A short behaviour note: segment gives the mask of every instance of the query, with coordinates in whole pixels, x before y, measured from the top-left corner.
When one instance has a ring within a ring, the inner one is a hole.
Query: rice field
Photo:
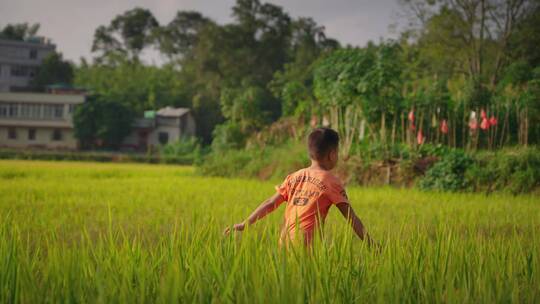
[[[336,208],[332,208],[326,222],[324,238],[316,244],[312,256],[299,249],[284,252],[278,248],[278,236],[284,205],[243,233],[225,237],[221,234],[225,226],[242,220],[264,199],[273,193],[273,186],[280,181],[266,182],[251,180],[199,177],[191,167],[130,164],[111,164],[58,162],[0,161],[0,303],[333,303],[540,303],[540,198],[534,196],[428,193],[407,189],[375,188],[349,188],[348,193],[354,207],[372,235],[384,247],[380,253],[373,252],[354,236]]]

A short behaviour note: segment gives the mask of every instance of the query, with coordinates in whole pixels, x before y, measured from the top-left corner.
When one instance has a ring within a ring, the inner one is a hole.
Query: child
[[[243,231],[246,225],[251,225],[271,212],[284,202],[287,202],[282,230],[279,242],[280,246],[284,243],[288,246],[290,242],[295,240],[295,236],[301,236],[306,247],[311,247],[315,231],[323,224],[330,207],[335,205],[352,226],[353,229],[360,238],[367,241],[370,246],[374,244],[361,222],[350,205],[345,191],[339,179],[330,172],[336,165],[338,160],[338,154],[339,136],[337,132],[329,128],[317,128],[311,132],[308,138],[308,148],[312,166],[297,171],[287,176],[285,180],[280,186],[276,186],[276,192],[273,196],[266,200],[244,221],[233,226],[232,231]],[[229,234],[232,228],[228,227],[224,233]]]

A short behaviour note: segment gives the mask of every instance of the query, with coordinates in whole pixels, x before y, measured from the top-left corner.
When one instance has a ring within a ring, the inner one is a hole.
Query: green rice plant
[[[21,161],[0,161],[0,303],[335,303],[434,303],[540,303],[540,200],[537,196],[496,194],[490,196],[468,193],[433,193],[407,189],[350,187],[348,191],[352,203],[372,235],[383,245],[380,254],[371,250],[356,237],[337,210],[331,209],[322,234],[316,241],[312,253],[295,247],[288,251],[278,248],[278,239],[283,206],[241,234],[222,236],[223,229],[248,213],[274,191],[272,182],[199,176],[189,167],[159,165]]]

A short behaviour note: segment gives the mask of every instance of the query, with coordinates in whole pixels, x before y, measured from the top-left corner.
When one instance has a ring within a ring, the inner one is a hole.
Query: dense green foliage
[[[191,168],[116,164],[61,163],[2,161],[0,165],[0,302],[5,303],[86,302],[127,303],[140,302],[303,303],[332,303],[373,302],[396,303],[449,302],[470,303],[487,302],[537,303],[540,299],[540,247],[538,231],[540,201],[534,196],[507,197],[464,194],[424,193],[412,190],[349,188],[348,193],[353,205],[371,233],[384,246],[380,254],[373,253],[354,234],[334,207],[326,220],[324,240],[315,244],[313,255],[307,257],[301,249],[283,253],[277,246],[284,205],[241,235],[222,237],[224,227],[245,216],[261,201],[274,192],[273,183],[250,180],[210,178],[194,176]]]
[[[197,124],[197,134],[206,145],[211,142],[214,135],[227,137],[227,131],[213,132],[217,125],[223,125],[222,130],[239,128],[242,136],[246,137],[278,119],[282,114],[281,98],[286,94],[290,96],[289,81],[310,86],[298,70],[307,70],[319,55],[338,46],[336,41],[325,37],[323,29],[309,18],[293,19],[279,6],[254,0],[239,0],[232,9],[233,22],[221,26],[198,12],[179,11],[171,22],[160,26],[148,10],[136,8],[115,17],[109,25],[99,27],[95,32],[93,50],[97,56],[92,64],[83,63],[76,73],[75,83],[105,97],[125,104],[139,115],[144,111],[167,105],[188,107],[193,110]],[[155,47],[169,59],[162,67],[147,66],[138,57],[143,50]],[[297,103],[295,97],[289,97],[291,112]]]
[[[309,159],[304,146],[292,142],[280,147],[272,146],[268,146],[263,149],[256,148],[252,149],[233,149],[225,151],[221,153],[212,153],[203,158],[197,167],[197,172],[205,175],[227,177],[240,177],[249,178],[256,177],[262,179],[280,180],[293,171],[301,168],[308,164]]]
[[[92,46],[92,52],[98,52],[102,54],[98,57],[98,61],[108,60],[111,55],[128,56],[130,59],[137,60],[140,52],[147,46],[151,44],[153,39],[152,35],[158,27],[158,22],[149,10],[140,8],[135,8],[115,17],[108,26],[100,26],[96,29]]]
[[[130,133],[132,124],[134,118],[131,109],[121,103],[108,100],[100,96],[93,96],[90,100],[75,108],[74,117],[74,133],[83,148],[88,147],[94,148],[98,147],[109,148],[117,148],[123,139]]]
[[[467,179],[473,190],[480,190],[488,192],[504,190],[513,193],[520,193],[530,191],[540,187],[540,149],[533,149],[503,150],[495,152],[485,152],[478,155],[476,164],[467,170]]]
[[[202,148],[198,139],[194,137],[188,138],[183,138],[179,141],[167,144],[160,147],[159,155],[163,159],[173,159],[180,158],[186,161],[184,163],[192,164],[200,161],[206,149]]]
[[[465,189],[468,185],[465,179],[465,173],[467,169],[474,161],[462,151],[458,150],[453,150],[441,156],[441,159],[431,167],[420,181],[419,185],[421,189],[432,190],[457,191]]]
[[[182,82],[176,78],[177,74],[171,66],[160,68],[152,66],[137,65],[125,60],[121,60],[114,66],[103,65],[97,66],[92,66],[84,64],[78,68],[74,83],[81,85],[85,85],[92,89],[94,94],[99,94],[102,98],[120,103],[124,105],[134,112],[140,115],[146,110],[151,109],[155,109],[169,105],[179,107],[184,107],[189,106],[189,102],[184,95]]]
[[[36,35],[40,28],[40,24],[18,23],[16,24],[8,24],[3,27],[0,31],[0,39],[5,39],[12,40],[23,41]]]
[[[39,90],[44,90],[46,86],[54,84],[64,84],[68,85],[73,83],[74,73],[73,65],[69,62],[64,60],[62,54],[55,52],[53,52],[44,58],[39,68],[37,73],[32,80],[31,83],[32,86]]]

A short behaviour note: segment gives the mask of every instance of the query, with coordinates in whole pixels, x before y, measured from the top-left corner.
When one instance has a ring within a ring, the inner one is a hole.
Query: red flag
[[[491,116],[491,119],[490,117],[489,122],[490,126],[494,126],[497,125],[498,122],[496,117],[495,116]]]
[[[482,109],[481,112],[481,117],[482,119],[486,119],[487,118],[487,114],[486,114],[485,110]]]
[[[487,118],[483,118],[481,123],[480,128],[483,130],[487,130],[489,128],[490,124]]]
[[[410,130],[414,131],[416,128],[413,122],[410,126]]]
[[[412,122],[414,122],[415,119],[414,112],[415,111],[411,110],[408,115],[408,120]]]
[[[419,130],[417,136],[417,143],[420,145],[424,143],[425,139],[421,130]]]
[[[441,125],[440,129],[443,134],[447,134],[448,132],[448,125],[446,119],[444,119],[441,123]]]

